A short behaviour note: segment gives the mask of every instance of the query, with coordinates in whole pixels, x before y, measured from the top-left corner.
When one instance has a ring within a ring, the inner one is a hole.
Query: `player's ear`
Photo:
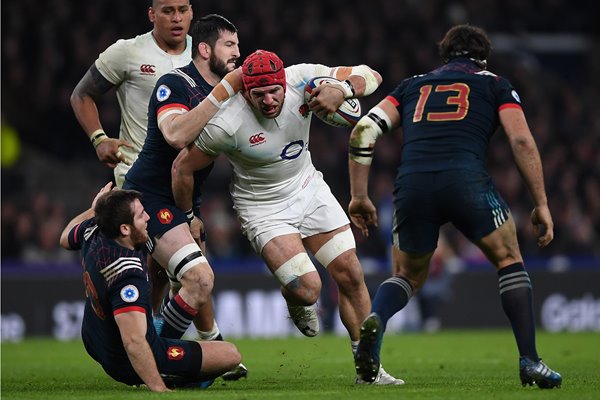
[[[209,59],[212,49],[208,43],[204,42],[200,42],[198,45],[199,54],[200,54],[203,59]]]
[[[128,224],[121,224],[119,228],[120,230],[121,236],[127,237],[130,236],[131,232],[131,226]]]
[[[154,23],[155,19],[155,12],[152,6],[151,5],[148,9],[148,17],[150,22]]]

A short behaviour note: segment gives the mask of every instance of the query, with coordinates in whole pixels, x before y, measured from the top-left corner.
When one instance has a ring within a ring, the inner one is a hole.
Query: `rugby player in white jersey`
[[[177,206],[185,211],[192,206],[193,172],[208,166],[221,152],[227,156],[233,167],[231,195],[245,235],[279,281],[292,319],[300,331],[307,336],[315,336],[320,329],[314,305],[320,294],[322,280],[307,253],[308,249],[338,284],[340,316],[349,333],[354,351],[359,339],[360,323],[368,315],[371,303],[361,267],[356,255],[354,238],[346,214],[332,194],[321,173],[313,166],[308,148],[311,111],[320,113],[335,111],[346,98],[370,95],[381,84],[381,75],[365,65],[333,68],[316,64],[294,65],[284,69],[283,62],[272,52],[258,50],[246,58],[242,67],[243,91],[231,98],[207,124],[193,145],[182,151],[173,164],[173,190]],[[307,107],[304,100],[304,86],[311,78],[324,75],[336,77],[342,84],[322,85],[313,90],[314,96]],[[374,384],[399,384],[404,383],[383,371]],[[356,383],[366,383],[358,378]]]
[[[91,141],[96,151],[98,159],[114,170],[116,186],[121,187],[126,173],[139,154],[146,137],[148,105],[151,94],[159,77],[176,68],[187,65],[191,60],[191,38],[188,34],[193,15],[192,8],[189,0],[154,0],[148,10],[148,18],[154,25],[153,30],[130,39],[120,39],[105,50],[92,65],[74,89],[71,98],[71,106],[81,126]],[[121,125],[118,139],[109,137],[102,128],[97,107],[98,98],[115,86],[121,113]]]
[[[191,60],[192,39],[188,34],[193,16],[192,7],[189,0],[154,0],[148,10],[148,16],[153,25],[153,30],[133,38],[119,40],[102,52],[77,85],[71,96],[71,105],[78,121],[95,148],[98,159],[114,170],[115,185],[121,189],[126,174],[141,150],[147,134],[148,114],[148,104],[158,78],[176,68],[187,65]],[[108,136],[102,127],[97,106],[99,98],[115,86],[121,114],[121,124],[118,138]],[[162,268],[156,266],[153,261],[149,259],[149,269],[152,275],[153,286],[152,299],[153,308],[156,309],[163,299],[168,282]]]
[[[153,30],[134,38],[119,40],[107,48],[90,67],[73,91],[71,98],[71,105],[81,126],[91,141],[97,153],[98,159],[114,170],[116,186],[121,188],[126,174],[139,155],[147,135],[148,119],[148,105],[158,79],[174,69],[188,65],[192,59],[192,37],[188,35],[193,15],[192,6],[189,0],[153,0],[148,10],[148,16],[153,25]],[[102,128],[97,107],[98,99],[115,86],[121,113],[121,121],[119,138],[109,137]],[[221,336],[214,319],[214,313],[211,302],[198,313],[194,321],[201,339],[208,341]],[[152,300],[153,309],[157,309],[164,297],[168,280],[162,268],[149,258],[149,268],[153,281]],[[197,238],[203,251],[205,250],[203,236],[199,233],[204,230],[202,224]],[[235,373],[223,375],[230,380],[236,380],[238,376],[244,376],[246,371],[239,375]],[[217,57],[217,51],[212,48],[212,58],[206,60],[207,64]],[[197,224],[202,222],[196,218]]]

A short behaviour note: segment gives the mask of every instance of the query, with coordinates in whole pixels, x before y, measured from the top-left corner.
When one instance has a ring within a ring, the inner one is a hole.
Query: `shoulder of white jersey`
[[[111,49],[120,51],[125,52],[129,50],[133,47],[142,47],[154,42],[151,32],[149,32],[142,34],[138,35],[132,38],[125,38],[119,39],[106,50]]]
[[[233,136],[242,125],[246,122],[248,118],[252,118],[254,114],[253,113],[250,106],[245,98],[241,93],[237,93],[225,102],[215,116],[208,122],[208,126],[212,125],[220,128],[226,132],[229,136]]]
[[[145,54],[145,51],[135,50],[139,47],[148,47],[148,40],[153,41],[149,31],[148,33],[127,39],[120,39],[101,52],[95,62],[96,67],[103,76],[110,82],[117,85],[126,80],[130,69],[136,65],[132,58],[139,58],[139,54]]]

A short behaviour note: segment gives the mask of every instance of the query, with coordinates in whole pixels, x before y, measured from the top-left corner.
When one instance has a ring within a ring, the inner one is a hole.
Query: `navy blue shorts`
[[[187,223],[187,215],[181,210],[171,201],[158,196],[154,196],[146,193],[142,194],[142,204],[150,217],[147,228],[150,238],[159,238],[167,232],[180,224]]]
[[[175,339],[169,339],[156,337],[150,345],[156,361],[159,372],[166,384],[170,387],[196,383],[204,380],[200,375],[202,360],[202,349],[198,342]],[[144,383],[134,370],[128,359],[122,360],[124,362],[107,365],[102,365],[107,374],[117,381],[130,385],[138,385]]]
[[[437,246],[440,227],[449,221],[471,241],[476,241],[497,229],[508,219],[509,211],[507,204],[499,194],[490,176],[484,171],[458,170],[409,174],[396,178],[394,194],[393,244],[406,253],[422,254],[432,252]]]

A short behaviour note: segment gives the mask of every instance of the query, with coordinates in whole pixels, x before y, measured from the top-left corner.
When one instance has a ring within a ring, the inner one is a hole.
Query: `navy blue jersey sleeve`
[[[403,96],[408,86],[412,79],[409,78],[402,81],[386,98],[388,100],[394,104],[399,113],[400,119],[401,117],[400,123],[402,123],[403,115],[402,116],[403,110]]]
[[[182,77],[174,73],[169,73],[160,78],[156,85],[151,103],[152,108],[148,111],[153,113],[157,116],[163,111],[171,109],[184,109],[189,112],[189,98],[188,93],[189,83]]]
[[[91,218],[83,221],[71,228],[71,229],[68,235],[69,247],[73,250],[80,250],[84,241],[86,236],[86,231],[88,234],[92,231],[97,228],[95,218]]]
[[[101,271],[107,282],[107,295],[115,315],[122,312],[134,311],[138,311],[146,313],[150,308],[149,300],[150,296],[150,286],[147,274],[143,265],[142,258],[135,257],[121,257]]]
[[[494,81],[493,89],[492,89],[495,95],[497,108],[498,111],[503,108],[508,107],[514,107],[521,108],[521,100],[518,94],[509,81],[505,78],[498,76]]]

